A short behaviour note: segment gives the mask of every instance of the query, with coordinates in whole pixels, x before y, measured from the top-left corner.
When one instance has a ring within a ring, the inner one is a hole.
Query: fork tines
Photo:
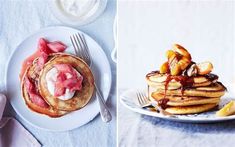
[[[141,107],[146,107],[144,106],[149,105],[149,100],[148,99],[143,92],[137,92],[136,95],[137,93],[137,98],[138,102]]]
[[[90,54],[89,51],[84,35],[79,33],[77,33],[71,36],[70,37],[72,43],[74,47],[75,53],[75,54],[81,58],[89,65],[91,64]]]

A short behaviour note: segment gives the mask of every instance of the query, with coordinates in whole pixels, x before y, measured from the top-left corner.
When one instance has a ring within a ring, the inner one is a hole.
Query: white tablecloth
[[[69,147],[73,147],[77,146],[81,147],[88,146],[107,147],[116,146],[116,92],[115,88],[116,82],[116,65],[111,61],[110,54],[114,46],[112,29],[116,8],[116,0],[110,0],[105,11],[97,20],[90,24],[80,27],[75,27],[81,30],[88,34],[98,42],[104,50],[109,59],[112,71],[112,87],[110,95],[107,102],[108,107],[111,109],[113,120],[108,124],[103,123],[99,115],[89,123],[79,128],[70,131],[57,133],[44,131],[34,128],[21,119],[13,110],[9,103],[7,104],[4,116],[10,116],[14,117],[22,123],[38,140],[44,147],[60,147],[64,146]],[[64,25],[56,19],[51,12],[47,0],[0,0],[0,70],[0,87],[1,91],[4,91],[4,77],[7,60],[8,60],[11,53],[21,41],[22,41],[29,35],[37,31],[41,28],[49,26]]]

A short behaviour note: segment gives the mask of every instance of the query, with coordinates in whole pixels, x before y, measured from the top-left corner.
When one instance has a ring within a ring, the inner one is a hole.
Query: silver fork
[[[145,95],[143,92],[138,92],[136,93],[138,102],[141,107],[144,108],[142,107],[152,106],[158,111],[162,114],[168,116],[173,116],[173,114],[166,111],[159,106],[157,105],[159,104],[151,102],[149,98],[146,96]]]
[[[91,67],[92,67],[92,60],[91,58],[89,49],[86,42],[85,38],[83,34],[78,33],[71,36],[70,37],[72,43],[75,51],[75,54],[81,58]],[[112,117],[111,114],[108,109],[105,103],[105,101],[99,89],[96,84],[97,83],[94,83],[96,90],[96,95],[97,95],[100,108],[100,111],[101,117],[104,122],[108,122],[111,121]]]

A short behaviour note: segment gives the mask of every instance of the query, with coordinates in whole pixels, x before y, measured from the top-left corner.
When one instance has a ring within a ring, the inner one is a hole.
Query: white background
[[[234,35],[234,1],[160,1],[133,1],[135,0],[125,1],[123,0],[119,2],[118,12],[119,16],[118,23],[119,27],[118,36],[118,74],[119,88],[138,88],[146,86],[145,79],[145,75],[152,70],[158,70],[161,64],[166,60],[165,53],[167,49],[171,49],[172,44],[179,43],[189,50],[195,62],[210,61],[214,64],[214,68],[213,72],[219,75],[221,81],[226,85],[235,83],[235,76],[234,71],[235,66]]]

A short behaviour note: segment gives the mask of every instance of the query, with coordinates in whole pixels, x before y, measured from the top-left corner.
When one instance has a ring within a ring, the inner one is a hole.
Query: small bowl
[[[96,7],[95,5],[92,10],[89,11],[84,15],[80,17],[77,17],[70,14],[63,10],[59,4],[59,0],[52,0],[51,2],[50,0],[51,10],[52,12],[57,19],[66,24],[72,26],[81,26],[92,22],[93,21],[103,13],[105,9],[107,4],[107,0],[98,0],[99,2]]]

